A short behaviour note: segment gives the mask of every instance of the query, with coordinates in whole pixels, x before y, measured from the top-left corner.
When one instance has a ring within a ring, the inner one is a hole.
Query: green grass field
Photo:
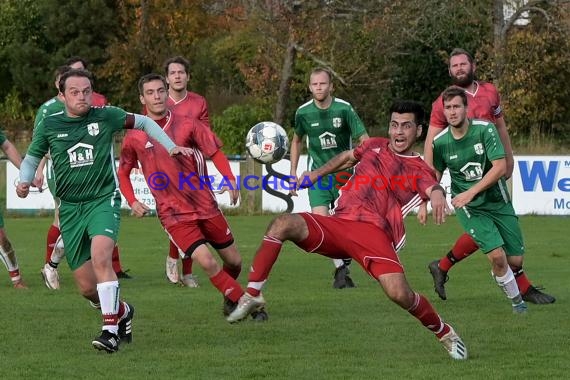
[[[50,291],[44,287],[39,271],[43,263],[45,234],[51,221],[47,218],[6,218],[6,228],[18,255],[23,275],[30,290],[12,290],[7,274],[0,278],[0,319],[2,326],[0,349],[0,377],[4,379],[290,379],[555,379],[568,378],[570,332],[569,279],[570,257],[568,253],[570,219],[561,217],[521,217],[527,245],[526,272],[532,280],[557,297],[556,304],[544,306],[529,305],[530,312],[525,316],[512,315],[509,303],[491,278],[489,264],[480,252],[460,264],[450,274],[447,302],[439,300],[433,291],[427,264],[447,250],[461,231],[453,216],[444,226],[419,226],[413,217],[408,218],[408,244],[401,254],[412,288],[428,296],[445,320],[453,324],[468,346],[471,358],[465,362],[453,362],[436,339],[412,317],[387,300],[377,284],[354,265],[352,271],[357,289],[332,290],[333,263],[319,256],[306,254],[290,243],[286,245],[270,277],[265,292],[270,318],[266,323],[245,322],[235,325],[227,324],[221,314],[222,299],[199,268],[195,268],[202,286],[196,290],[168,285],[164,275],[164,263],[168,244],[156,218],[137,219],[124,217],[119,241],[124,267],[130,269],[134,279],[121,281],[122,295],[136,307],[133,344],[122,346],[118,353],[111,355],[94,350],[90,342],[100,329],[100,314],[78,295],[66,264],[61,266],[62,286],[61,291]],[[229,217],[244,263],[243,284],[254,252],[271,217]]]

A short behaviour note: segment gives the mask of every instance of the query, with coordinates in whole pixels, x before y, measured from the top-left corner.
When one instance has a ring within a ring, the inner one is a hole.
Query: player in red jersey
[[[139,80],[140,101],[146,106],[148,116],[156,121],[173,140],[193,149],[193,155],[184,159],[170,158],[167,151],[144,135],[136,133],[127,133],[123,141],[119,170],[120,188],[136,216],[141,217],[149,211],[148,207],[136,199],[129,177],[131,170],[138,167],[139,162],[153,196],[156,201],[156,209],[161,223],[171,240],[185,256],[190,256],[204,269],[213,285],[224,295],[224,312],[226,316],[235,307],[239,299],[244,293],[236,279],[241,271],[241,258],[235,245],[234,239],[226,220],[218,206],[208,175],[205,158],[209,157],[223,176],[227,184],[232,204],[236,203],[239,197],[239,191],[227,159],[220,150],[222,143],[214,133],[197,119],[176,115],[166,107],[167,90],[165,78],[157,74],[147,74]],[[219,265],[207,247],[207,243],[216,249],[223,261],[223,268]]]
[[[206,99],[202,96],[196,93],[187,90],[189,78],[189,70],[190,64],[186,59],[180,56],[176,56],[168,59],[164,64],[164,71],[168,85],[168,96],[167,105],[172,112],[176,115],[198,119],[203,123],[200,124],[210,129],[208,110]],[[192,259],[188,257],[182,260],[182,278],[180,279],[178,268],[178,260],[180,257],[180,252],[174,243],[170,242],[169,253],[166,260],[166,273],[168,280],[172,283],[177,283],[181,282],[184,286],[194,288],[199,286],[196,277],[192,272]]]
[[[490,83],[475,80],[476,65],[471,55],[465,50],[457,48],[450,53],[449,71],[453,84],[463,88],[467,96],[468,106],[468,118],[474,118],[486,120],[495,124],[506,154],[507,170],[506,177],[510,178],[513,172],[514,164],[513,152],[500,102],[500,96],[495,86]],[[443,257],[430,263],[428,267],[433,278],[435,291],[444,301],[447,297],[444,285],[448,280],[448,272],[453,265],[477,251],[479,247],[468,233],[463,233],[449,252]],[[444,114],[441,94],[433,103],[429,127],[424,147],[424,159],[433,168],[433,138],[449,125]],[[511,263],[510,266],[515,276],[517,284],[525,301],[537,304],[547,304],[555,302],[555,298],[541,291],[532,285],[523,270],[522,263]],[[425,205],[421,205],[419,219],[425,219]]]
[[[261,291],[280,252],[284,241],[291,241],[307,252],[316,253],[329,258],[351,258],[360,264],[369,275],[377,280],[389,298],[416,318],[439,339],[453,359],[467,359],[467,350],[464,343],[451,326],[444,322],[425,297],[413,291],[407,282],[397,252],[406,240],[403,219],[408,212],[423,201],[431,200],[436,223],[443,223],[447,207],[444,189],[438,184],[433,171],[412,148],[417,138],[421,135],[424,112],[419,103],[402,101],[392,104],[389,131],[389,138],[370,138],[355,149],[342,152],[316,170],[303,173],[298,183],[303,187],[307,182],[318,183],[318,178],[354,166],[354,174],[342,188],[331,216],[302,213],[281,215],[272,221],[254,258],[249,275],[247,289],[235,310],[226,318],[230,322],[237,322],[265,303]]]

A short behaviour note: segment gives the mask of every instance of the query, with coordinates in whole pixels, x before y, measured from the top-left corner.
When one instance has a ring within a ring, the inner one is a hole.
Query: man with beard
[[[506,167],[505,178],[510,178],[513,172],[514,164],[513,152],[500,102],[500,96],[495,86],[490,83],[475,80],[476,65],[471,55],[464,49],[456,48],[450,53],[449,68],[449,74],[452,79],[453,84],[463,89],[467,98],[467,117],[485,120],[494,124],[505,151]],[[435,291],[443,301],[447,298],[444,285],[448,279],[447,273],[453,265],[477,251],[479,247],[469,234],[463,233],[449,252],[443,257],[430,263],[428,267],[433,278]],[[444,111],[441,94],[433,103],[429,126],[424,147],[424,160],[433,168],[433,149],[432,144],[435,136],[448,126]],[[521,267],[511,265],[519,288],[525,301],[537,304],[547,304],[555,302],[555,298],[542,292],[532,285]],[[420,215],[425,211],[425,205],[423,205]]]

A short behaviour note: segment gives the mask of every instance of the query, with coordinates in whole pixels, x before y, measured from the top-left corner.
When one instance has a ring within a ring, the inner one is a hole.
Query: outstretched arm
[[[325,164],[319,168],[312,171],[305,171],[301,176],[301,182],[297,184],[297,188],[303,187],[307,187],[314,183],[317,179],[325,176],[329,174],[353,167],[358,161],[354,155],[354,149],[346,151],[340,153],[334,157]],[[307,178],[310,183],[311,184],[307,183]]]

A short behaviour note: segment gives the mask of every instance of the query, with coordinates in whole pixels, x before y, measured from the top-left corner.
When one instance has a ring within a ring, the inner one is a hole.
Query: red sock
[[[177,260],[179,257],[179,251],[177,246],[171,241],[170,240],[169,257],[170,257]]]
[[[182,259],[182,274],[184,275],[188,275],[192,274],[193,260],[189,257],[185,257],[187,258]]]
[[[435,334],[439,339],[450,331],[449,325],[444,324],[440,316],[426,298],[419,294],[415,293],[415,301],[413,306],[409,309],[407,311],[421,322],[424,326]]]
[[[119,273],[122,272],[122,268],[121,266],[119,254],[119,250],[117,245],[115,245],[112,256],[112,263],[113,269],[115,273]]]
[[[451,250],[447,255],[440,260],[439,265],[440,269],[447,272],[453,265],[467,257],[478,250],[478,246],[470,235],[466,233],[460,236]]]
[[[248,283],[247,292],[254,297],[260,294],[262,286],[266,281],[271,270],[279,255],[283,243],[279,240],[268,236],[264,236],[263,240],[255,255],[248,278]]]
[[[512,272],[513,271],[517,285],[521,294],[525,294],[528,291],[532,284],[531,284],[523,270],[522,267],[511,267]]]
[[[236,279],[238,278],[241,272],[241,265],[237,266],[230,266],[226,264],[224,264],[223,267],[223,271],[224,271],[233,278]]]
[[[239,283],[224,271],[220,270],[219,272],[210,278],[211,283],[227,298],[236,303],[244,293],[244,292]]]
[[[9,271],[9,275],[12,281],[13,282],[17,282],[21,280],[19,269],[16,269],[12,271]]]
[[[52,224],[49,229],[47,234],[46,245],[46,250],[45,263],[49,263],[51,258],[51,255],[55,247],[56,243],[57,240],[60,235],[60,230],[57,226]]]
[[[122,319],[126,314],[126,310],[125,303],[121,301],[119,301],[118,314],[117,314],[119,319]]]

